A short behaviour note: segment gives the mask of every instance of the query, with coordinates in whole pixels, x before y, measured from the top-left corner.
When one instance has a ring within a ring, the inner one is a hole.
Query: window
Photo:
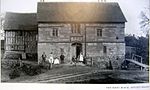
[[[105,46],[103,46],[103,53],[107,53],[107,47]]]
[[[73,34],[75,31],[75,25],[73,24],[71,24],[71,29]]]
[[[6,31],[7,37],[10,37],[10,31]]]
[[[80,24],[73,24],[71,25],[72,33],[80,33]]]
[[[58,28],[53,28],[52,35],[54,36],[58,36]]]
[[[119,38],[117,35],[116,37],[117,41]]]
[[[80,33],[80,25],[78,24],[76,24],[77,33]]]
[[[97,29],[97,36],[100,36],[101,38],[102,34],[102,29]]]

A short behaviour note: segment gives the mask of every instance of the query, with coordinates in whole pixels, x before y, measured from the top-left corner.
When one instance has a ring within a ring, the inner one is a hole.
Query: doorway
[[[73,50],[72,48],[73,55],[71,56],[75,56],[77,59],[82,51],[82,44],[80,43],[72,43],[72,46]]]

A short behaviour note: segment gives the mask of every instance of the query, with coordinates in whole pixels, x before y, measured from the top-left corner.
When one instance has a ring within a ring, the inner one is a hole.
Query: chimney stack
[[[42,2],[44,2],[44,0],[39,0]]]
[[[98,2],[106,2],[106,0],[98,0]]]

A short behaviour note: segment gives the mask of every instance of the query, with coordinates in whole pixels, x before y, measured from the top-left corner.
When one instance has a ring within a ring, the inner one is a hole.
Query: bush
[[[19,68],[16,68],[12,70],[9,75],[10,79],[13,79],[20,76],[20,72]]]
[[[10,79],[13,79],[20,76],[21,73],[20,66],[18,63],[15,62],[11,63],[10,68],[11,70],[12,68],[12,70],[9,75]]]
[[[31,76],[33,76],[41,73],[41,68],[38,66],[33,66],[29,64],[23,64],[22,68],[21,66],[23,72],[28,75]]]
[[[21,56],[21,54],[15,53],[6,53],[4,59],[19,59]]]
[[[14,79],[15,78],[20,77],[21,72],[25,73],[26,75],[33,76],[41,73],[41,69],[40,66],[37,66],[28,64],[24,64],[20,67],[21,66],[17,63],[13,63],[11,66],[12,71],[11,71],[9,75],[10,79]]]

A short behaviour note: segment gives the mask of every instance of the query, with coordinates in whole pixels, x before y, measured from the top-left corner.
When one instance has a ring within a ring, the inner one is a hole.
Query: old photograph
[[[1,42],[1,83],[43,83],[54,84],[52,83],[61,84],[126,84],[149,83],[149,49],[148,45],[149,41],[150,19],[150,11],[149,13],[150,0],[84,0],[81,3],[82,0],[77,0],[76,2],[72,2],[64,0],[66,2],[51,0],[1,0],[0,26]]]

